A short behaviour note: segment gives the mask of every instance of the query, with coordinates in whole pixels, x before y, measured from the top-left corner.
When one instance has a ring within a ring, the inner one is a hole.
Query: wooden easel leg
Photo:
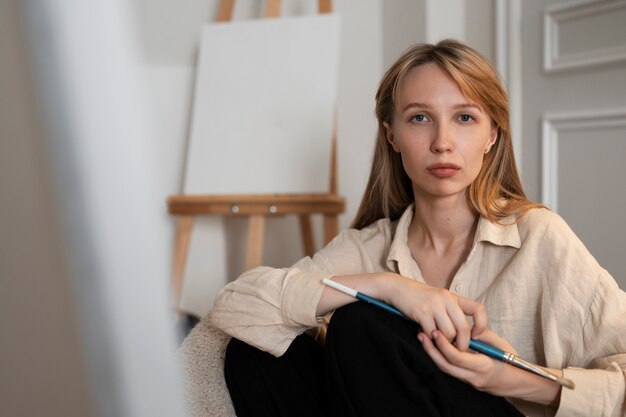
[[[261,265],[263,250],[263,243],[265,224],[265,217],[262,215],[251,215],[248,221],[248,229],[247,244],[245,265],[245,269],[248,270]]]
[[[281,8],[281,1],[279,0],[267,0],[266,3],[266,10],[265,17],[268,18],[276,18],[280,16]]]
[[[304,251],[306,255],[311,257],[315,254],[315,249],[314,234],[311,221],[311,216],[307,214],[303,214],[299,216],[300,228],[301,232]]]
[[[174,255],[172,275],[172,294],[174,307],[179,314],[180,303],[186,263],[191,234],[194,220],[192,216],[181,216],[178,221],[175,240]]]
[[[318,9],[319,13],[331,13],[332,11],[332,0],[318,0]]]
[[[324,241],[327,245],[334,237],[338,235],[339,231],[339,222],[338,215],[335,214],[331,215],[324,215]]]
[[[231,20],[233,12],[233,0],[220,0],[217,18],[217,22],[226,22]]]

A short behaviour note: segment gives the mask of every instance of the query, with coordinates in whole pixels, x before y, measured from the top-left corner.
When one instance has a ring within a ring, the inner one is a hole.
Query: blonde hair
[[[385,73],[376,95],[376,114],[378,121],[378,131],[371,171],[365,192],[352,227],[360,229],[381,218],[397,219],[414,200],[412,182],[404,170],[400,154],[393,150],[386,137],[384,123],[391,124],[396,107],[399,91],[408,72],[414,67],[428,63],[435,63],[450,75],[467,98],[480,105],[490,117],[497,132],[497,141],[485,157],[478,176],[468,188],[468,202],[477,213],[493,222],[497,222],[513,214],[522,214],[532,208],[542,206],[529,200],[523,190],[515,162],[510,129],[508,98],[495,69],[484,56],[464,43],[450,39],[445,39],[436,44],[417,44],[408,49]]]

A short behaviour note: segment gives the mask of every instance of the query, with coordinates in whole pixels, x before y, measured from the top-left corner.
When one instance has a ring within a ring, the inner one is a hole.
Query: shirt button
[[[456,292],[460,292],[462,289],[462,285],[459,284],[455,286],[455,290]]]

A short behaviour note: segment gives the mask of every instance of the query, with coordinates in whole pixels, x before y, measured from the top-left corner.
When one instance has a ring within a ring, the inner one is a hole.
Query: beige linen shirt
[[[450,291],[481,302],[487,307],[490,327],[511,344],[522,358],[548,367],[564,369],[564,376],[576,382],[576,390],[563,389],[557,416],[578,417],[626,416],[625,396],[626,346],[626,293],[620,289],[609,273],[600,266],[560,216],[546,209],[532,209],[515,224],[513,218],[505,219],[502,226],[480,218],[470,253],[453,278]],[[221,291],[209,316],[211,323],[227,333],[276,356],[283,354],[295,337],[306,330],[321,325],[314,314],[323,289],[322,279],[337,275],[391,271],[422,282],[423,277],[407,246],[408,227],[414,213],[411,205],[398,221],[380,220],[361,230],[347,229],[311,258],[304,258],[290,268],[279,269],[261,267],[248,271]],[[530,416],[553,415],[555,411],[539,405],[511,400],[521,411]]]

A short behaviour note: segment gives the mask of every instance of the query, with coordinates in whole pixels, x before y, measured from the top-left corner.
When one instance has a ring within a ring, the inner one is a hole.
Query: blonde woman
[[[507,96],[491,64],[475,50],[459,41],[445,40],[435,45],[421,44],[408,49],[384,75],[376,96],[378,133],[371,174],[353,227],[345,231],[317,254],[285,269],[260,267],[247,272],[222,290],[209,317],[213,324],[233,336],[226,355],[226,380],[238,415],[429,416],[545,416],[625,416],[626,324],[626,295],[597,263],[560,216],[526,198],[516,169],[511,139]],[[479,339],[525,358],[575,382],[576,390],[562,389],[560,385],[469,350],[469,338]],[[395,306],[413,320],[415,324],[366,305],[322,284],[322,279],[329,278]],[[318,346],[305,332],[323,325],[330,316],[325,347]]]

